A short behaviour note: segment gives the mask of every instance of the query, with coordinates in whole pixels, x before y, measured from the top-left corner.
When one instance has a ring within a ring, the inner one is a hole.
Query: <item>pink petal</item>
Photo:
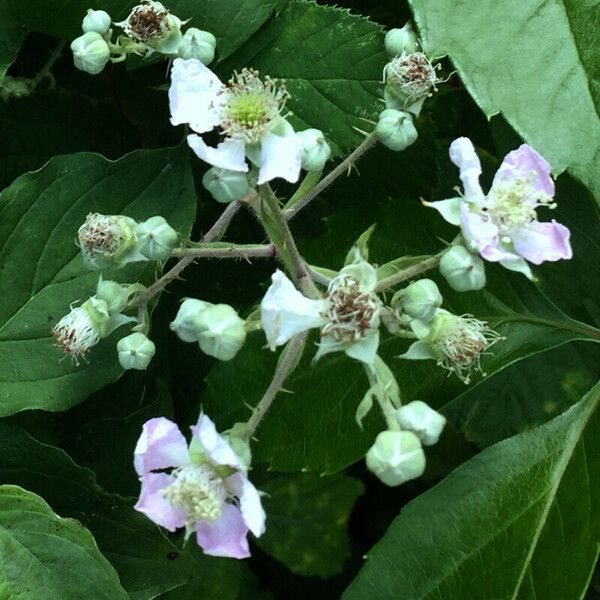
[[[275,178],[282,178],[291,183],[297,182],[300,174],[301,166],[301,158],[302,142],[294,133],[283,136],[279,136],[272,133],[266,133],[261,140],[261,165],[257,182],[259,185],[267,182]]]
[[[572,258],[572,251],[570,243],[570,232],[568,228],[554,221],[542,223],[535,221],[526,226],[511,232],[511,236],[516,252],[531,263],[538,265],[546,261],[553,261]]]
[[[462,203],[460,208],[461,212],[461,229],[466,242],[469,247],[472,251],[480,252],[485,247],[498,245],[498,229],[496,225],[491,222],[486,220],[477,212],[471,211],[469,203]]]
[[[219,435],[214,424],[209,417],[205,415],[201,415],[197,424],[191,427],[192,432],[194,436],[200,443],[208,459],[215,465],[226,465],[236,469],[242,469],[242,464],[240,460],[228,443],[221,435]]]
[[[218,108],[219,99],[217,94],[222,90],[223,85],[216,75],[198,60],[194,59],[185,60],[177,59],[173,63],[171,74],[171,85],[169,89],[169,98],[171,114],[171,124],[176,125],[188,123],[193,130],[199,133],[210,131],[219,124],[220,120]]]
[[[449,153],[451,161],[460,168],[460,176],[463,186],[465,197],[467,201],[478,203],[483,201],[484,195],[479,182],[479,177],[482,173],[481,165],[471,141],[464,136],[453,141],[450,146]]]
[[[182,466],[189,463],[188,447],[185,439],[176,424],[165,418],[161,417],[151,419],[144,424],[142,432],[134,451],[134,466],[139,476],[154,470]]]
[[[176,480],[174,477],[165,473],[148,473],[140,479],[142,485],[139,499],[134,508],[138,511],[144,514],[154,522],[170,531],[174,531],[179,528],[184,526],[186,522],[186,513],[181,509],[173,506],[169,501],[164,498],[160,492]]]
[[[224,481],[226,489],[239,498],[241,514],[245,523],[249,529],[256,537],[260,537],[265,531],[265,524],[266,516],[261,501],[259,493],[255,487],[243,473],[239,472],[232,475]]]
[[[248,172],[248,166],[245,159],[245,145],[243,140],[232,139],[228,139],[218,144],[216,148],[211,147],[206,144],[200,136],[194,134],[187,136],[188,144],[197,156],[212,166],[233,171],[244,172]]]
[[[518,149],[507,154],[496,174],[493,182],[492,191],[496,186],[509,184],[516,179],[532,179],[533,195],[528,200],[532,202],[541,195],[553,198],[555,190],[554,183],[550,175],[551,171],[550,165],[543,157],[527,144],[523,144]]]
[[[240,559],[249,557],[250,555],[247,538],[248,528],[245,524],[240,511],[237,507],[231,504],[224,504],[221,517],[211,523],[204,521],[199,521],[196,528],[197,540],[199,545],[207,555],[219,557],[227,557]]]

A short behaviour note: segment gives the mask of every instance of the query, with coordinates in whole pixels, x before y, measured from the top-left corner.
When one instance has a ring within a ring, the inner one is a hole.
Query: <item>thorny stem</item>
[[[66,41],[62,39],[56,47],[52,52],[50,56],[39,72],[37,73],[35,77],[31,79],[29,83],[29,87],[30,91],[34,91],[44,78],[48,76],[50,72],[54,65],[60,57],[63,49],[65,45]]]
[[[316,287],[311,277],[307,266],[304,260],[300,254],[295,241],[280,207],[278,200],[268,184],[261,186],[262,196],[273,218],[277,230],[283,241],[283,248],[278,248],[280,254],[289,256],[294,271],[292,274],[301,290],[307,296],[313,298],[318,298],[322,295]],[[271,241],[277,245],[276,240]]]
[[[292,338],[283,351],[272,380],[260,401],[255,407],[251,416],[247,423],[247,436],[251,438],[269,409],[278,392],[280,392],[285,381],[294,369],[303,351],[308,334],[307,332],[303,332]]]
[[[185,254],[174,266],[151,285],[147,289],[139,298],[138,311],[138,321],[142,323],[148,302],[157,294],[162,291],[165,287],[179,276],[183,270],[198,258],[195,254]],[[241,207],[243,199],[229,204],[211,228],[203,237],[201,241],[207,243],[219,240],[224,234],[233,217]]]
[[[401,270],[394,274],[379,281],[375,288],[375,292],[382,292],[431,269],[437,267],[441,258],[441,254],[428,258],[416,264]]]
[[[248,244],[246,245],[232,244],[219,247],[203,247],[201,246],[189,248],[180,248],[173,250],[172,256],[177,257],[193,256],[195,258],[241,258],[245,259],[267,257],[272,257],[276,255],[276,248],[273,244],[265,245],[260,245]]]
[[[377,140],[375,133],[370,133],[357,148],[326,176],[300,199],[294,203],[292,207],[285,211],[285,219],[290,220],[341,175],[352,167],[358,159],[376,144]]]

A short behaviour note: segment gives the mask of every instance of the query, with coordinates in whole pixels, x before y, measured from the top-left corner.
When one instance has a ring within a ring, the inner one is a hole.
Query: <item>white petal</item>
[[[197,424],[191,427],[192,433],[195,439],[199,441],[206,456],[211,463],[215,465],[226,465],[235,469],[242,469],[242,464],[240,459],[225,439],[218,433],[214,424],[207,415],[201,414]]]
[[[301,154],[302,146],[300,141],[294,134],[290,135],[281,136],[270,133],[266,133],[261,139],[261,166],[259,171],[258,182],[259,185],[279,177],[284,179],[291,183],[297,182],[300,174],[301,164]]]
[[[514,260],[503,260],[499,261],[502,266],[512,271],[521,273],[525,275],[528,279],[533,280],[534,278],[531,269],[525,260],[521,258]]]
[[[363,260],[360,261],[360,262],[348,265],[342,268],[339,273],[340,275],[347,274],[358,281],[361,292],[371,292],[375,289],[377,282],[377,271],[371,264]]]
[[[326,301],[310,299],[301,294],[283,272],[277,270],[272,277],[272,283],[264,297],[261,303],[261,321],[269,345],[272,349],[287,342],[295,335],[312,328],[324,325],[325,321],[321,314],[326,306]]]
[[[398,358],[402,358],[412,360],[428,360],[437,358],[433,350],[430,345],[425,342],[421,341],[415,341],[409,348],[407,352],[398,356]]]
[[[206,144],[200,136],[192,134],[186,138],[190,147],[199,158],[215,167],[240,172],[248,172],[248,167],[245,158],[245,145],[242,140],[232,139],[228,139],[218,144],[216,148],[211,147]]]
[[[173,63],[171,74],[171,85],[169,89],[169,98],[171,114],[171,121],[172,125],[189,124],[192,129],[199,133],[210,131],[219,124],[220,120],[218,107],[220,100],[218,93],[222,90],[223,86],[217,76],[200,61],[195,59],[184,60],[176,59]]]
[[[449,150],[450,159],[459,169],[466,200],[478,203],[484,200],[484,195],[479,182],[479,177],[482,171],[480,162],[471,141],[464,136],[453,141]]]
[[[243,474],[238,472],[225,480],[225,487],[239,498],[240,508],[244,521],[250,530],[256,537],[260,537],[265,531],[265,524],[266,516],[261,502],[259,493],[251,482]]]
[[[459,197],[435,202],[423,202],[424,205],[428,207],[433,208],[438,211],[445,220],[450,224],[460,226],[461,224],[461,211],[460,209],[463,199]]]

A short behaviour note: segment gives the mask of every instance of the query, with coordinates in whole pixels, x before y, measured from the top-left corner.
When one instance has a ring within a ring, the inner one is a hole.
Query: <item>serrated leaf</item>
[[[160,529],[143,515],[133,510],[134,500],[106,492],[98,485],[92,472],[77,465],[62,450],[38,442],[16,427],[0,422],[0,483],[19,485],[41,495],[56,512],[79,521],[92,532],[101,551],[117,570],[122,585],[133,600],[150,600],[166,592],[195,581],[199,571],[204,577],[196,589],[201,597],[212,598],[217,593],[226,600],[234,600],[237,591],[234,585],[224,591],[223,581],[235,581],[238,571],[236,561],[202,556],[190,549],[183,552],[166,538]]]
[[[599,383],[577,405],[547,424],[494,445],[460,467],[439,484],[405,506],[379,543],[369,553],[366,564],[343,596],[344,600],[361,600],[367,598],[421,600],[429,599],[494,600],[501,598],[558,600],[583,597],[598,554],[600,519],[597,509],[600,493],[597,455],[600,450],[600,425],[597,418],[597,407],[600,400]],[[493,567],[493,572],[482,570],[482,565]]]
[[[340,474],[328,477],[320,477],[308,474],[274,475],[264,483],[257,482],[258,487],[267,495],[262,499],[267,515],[267,531],[255,541],[261,549],[282,562],[294,573],[306,576],[330,577],[341,572],[350,554],[347,526],[348,517],[357,498],[363,491],[363,486],[359,481]]]
[[[120,584],[115,570],[102,555],[89,531],[74,520],[59,518],[41,498],[17,486],[3,484],[0,488],[0,597],[5,598],[26,598],[30,600],[78,600],[82,597],[91,600],[126,600],[130,598]]]
[[[519,134],[550,162],[557,173],[567,169],[588,186],[600,203],[600,173],[597,166],[600,155],[600,120],[597,113],[600,108],[600,53],[595,42],[600,16],[595,2],[583,3],[578,0],[532,0],[526,3],[515,0],[485,0],[474,3],[467,0],[410,0],[426,51],[434,56],[449,55],[473,98],[488,116],[501,112]]]
[[[328,139],[342,152],[359,144],[363,138],[353,127],[366,128],[363,118],[373,118],[384,106],[380,100],[381,74],[386,58],[381,27],[363,17],[352,15],[346,10],[320,5],[302,0],[291,0],[279,15],[258,32],[229,60],[220,67],[222,73],[227,76],[235,69],[246,66],[259,69],[263,74],[284,79],[291,96],[287,104],[294,114],[292,121],[298,128],[314,127],[323,131]]]
[[[0,287],[3,291],[3,300],[0,306],[0,416],[28,409],[63,410],[82,400],[89,394],[117,378],[122,371],[117,361],[114,335],[100,343],[79,366],[65,360],[53,343],[51,328],[68,311],[71,303],[84,300],[94,292],[100,273],[86,270],[75,242],[77,230],[89,212],[122,213],[139,219],[161,214],[185,236],[189,234],[195,213],[195,196],[186,149],[180,148],[135,152],[116,162],[109,161],[98,155],[86,153],[54,158],[40,171],[22,176],[0,194]],[[114,272],[106,271],[104,277],[133,282],[153,272],[156,266],[141,264]]]

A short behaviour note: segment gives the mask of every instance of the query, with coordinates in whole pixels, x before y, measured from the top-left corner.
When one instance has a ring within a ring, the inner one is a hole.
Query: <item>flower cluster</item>
[[[161,2],[153,0],[144,0],[141,4],[134,6],[127,18],[122,21],[113,23],[111,16],[106,11],[89,9],[82,23],[83,35],[75,39],[71,45],[75,67],[92,75],[100,73],[108,62],[121,62],[131,54],[146,56],[158,53],[170,58],[177,57],[197,59],[208,65],[215,57],[216,39],[211,33],[191,27],[182,33],[182,27],[187,23],[171,13]],[[113,24],[124,32],[112,42]]]

